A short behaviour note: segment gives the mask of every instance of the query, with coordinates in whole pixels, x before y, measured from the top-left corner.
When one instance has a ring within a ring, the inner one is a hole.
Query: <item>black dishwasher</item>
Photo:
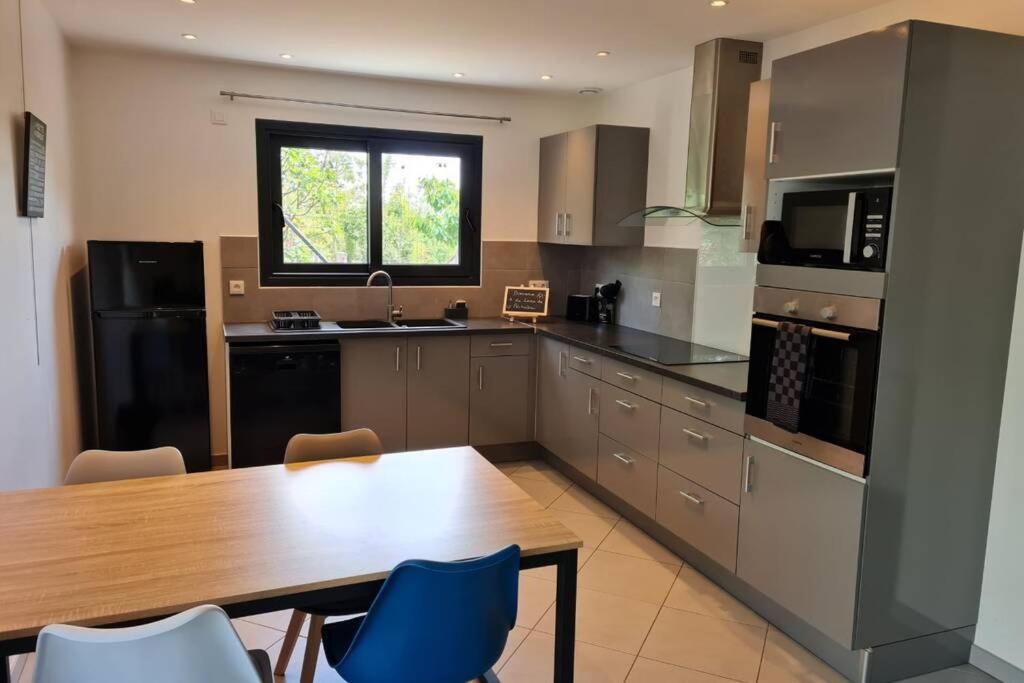
[[[230,455],[232,468],[282,464],[286,445],[292,436],[299,433],[333,433],[341,430],[340,397],[340,346],[336,343],[310,342],[286,342],[288,343],[231,344],[229,348],[230,408]]]

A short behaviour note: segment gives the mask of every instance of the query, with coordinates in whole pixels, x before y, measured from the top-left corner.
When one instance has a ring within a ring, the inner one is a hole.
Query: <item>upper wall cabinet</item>
[[[538,221],[538,241],[548,243],[603,246],[642,245],[644,237],[643,227],[619,227],[619,220],[646,206],[649,133],[649,128],[597,125],[544,138],[540,142],[540,171]]]
[[[787,178],[833,174],[847,174],[896,168],[908,50],[909,24],[904,23],[773,61],[772,74],[768,163],[767,178]]]

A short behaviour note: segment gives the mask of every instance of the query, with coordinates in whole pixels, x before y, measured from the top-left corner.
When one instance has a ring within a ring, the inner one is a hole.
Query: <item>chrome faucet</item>
[[[386,278],[388,289],[386,321],[393,324],[396,320],[401,318],[403,313],[403,306],[395,308],[393,304],[393,282],[390,274],[383,270],[379,270],[370,274],[366,283],[367,288],[373,285],[371,284],[377,276],[382,276]]]

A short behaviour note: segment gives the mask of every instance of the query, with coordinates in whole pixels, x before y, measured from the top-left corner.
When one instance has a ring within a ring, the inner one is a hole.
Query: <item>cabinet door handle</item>
[[[559,376],[565,376],[564,369],[564,365],[565,353],[560,351],[558,355],[559,361],[559,369],[558,367]]]
[[[592,364],[592,361],[586,358],[574,355],[572,358],[576,361],[580,363],[588,365]]]
[[[707,440],[707,436],[692,430],[684,428],[683,433],[692,438],[703,442]]]
[[[616,400],[615,402],[619,405],[629,410],[635,410],[637,406],[629,403],[623,400]]]
[[[483,390],[484,386],[484,365],[479,365],[478,368],[478,390]]]
[[[561,213],[556,214],[555,222],[556,236],[561,236],[563,233],[563,227],[564,223],[563,218],[564,214]]]
[[[701,506],[704,504],[704,500],[696,496],[691,494],[684,491],[679,491],[679,494],[688,501],[696,505]]]
[[[753,460],[754,460],[753,455],[747,455],[744,466],[743,489],[744,492],[748,493],[752,492],[752,486],[751,471]]]
[[[503,348],[512,347],[514,343],[508,342],[492,342],[488,345],[492,348]]]
[[[635,376],[630,375],[626,373],[621,372],[617,372],[616,375],[628,381],[636,381],[638,378]]]
[[[594,393],[594,388],[590,387],[588,390],[588,415],[594,415],[593,401]]]
[[[416,348],[416,367],[417,371],[421,370],[421,346],[418,345]]]
[[[627,465],[632,465],[636,462],[632,459],[627,457],[621,453],[612,453],[612,456]]]
[[[777,135],[781,128],[781,124],[773,120],[770,125],[770,133],[768,157],[769,164],[775,164],[778,160],[778,154],[776,153]]]
[[[396,346],[395,351],[395,371],[400,373],[400,347]]]
[[[684,399],[692,404],[697,406],[701,408],[707,408],[708,404],[706,402],[693,398],[689,396],[684,396]]]
[[[752,236],[752,231],[751,227],[753,212],[753,206],[747,205],[743,212],[744,216],[743,220],[744,230],[744,241],[749,241]]]
[[[572,214],[567,212],[564,216],[563,229],[563,233],[566,237],[570,235],[572,231]]]

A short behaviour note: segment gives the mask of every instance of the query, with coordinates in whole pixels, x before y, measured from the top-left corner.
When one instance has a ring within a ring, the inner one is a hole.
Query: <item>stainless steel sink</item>
[[[446,319],[410,319],[408,320],[400,320],[394,323],[380,320],[337,321],[336,323],[340,329],[345,330],[397,329],[456,329],[465,328],[464,324]]]
[[[446,329],[452,329],[465,328],[464,324],[447,319],[410,319],[408,320],[400,320],[395,323],[399,328],[423,329],[427,328]]]
[[[357,321],[337,321],[336,324],[343,330],[387,329],[393,329],[395,325],[386,321],[374,320],[359,320]]]

